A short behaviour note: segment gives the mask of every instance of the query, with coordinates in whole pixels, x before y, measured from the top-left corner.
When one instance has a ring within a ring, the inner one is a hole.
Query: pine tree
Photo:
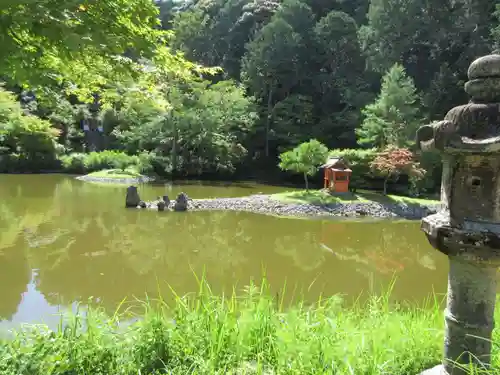
[[[400,147],[412,145],[416,130],[420,123],[418,110],[420,99],[412,79],[406,75],[405,69],[402,65],[395,63],[384,76],[382,80],[382,87],[379,95],[375,102],[365,107],[362,112],[365,118],[360,128],[356,130],[359,143],[382,148],[388,145],[394,145]]]

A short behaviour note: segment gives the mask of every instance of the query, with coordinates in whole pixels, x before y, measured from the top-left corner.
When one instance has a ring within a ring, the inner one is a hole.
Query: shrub
[[[330,156],[342,157],[348,164],[352,170],[351,183],[353,187],[365,187],[369,184],[368,180],[372,177],[370,165],[377,155],[377,149],[374,148],[370,149],[336,149],[330,151]]]
[[[39,171],[45,169],[55,169],[57,160],[56,155],[58,151],[56,141],[59,134],[59,131],[51,126],[50,122],[41,119],[35,116],[24,114],[14,95],[4,89],[0,85],[0,156],[2,156],[0,162],[0,170],[7,172],[18,172]]]
[[[416,180],[410,180],[411,184],[410,191],[411,195],[418,196],[423,194],[438,193],[440,188],[442,173],[442,158],[438,151],[426,151],[419,154],[417,160],[420,164],[427,172],[422,179]]]
[[[397,179],[400,175],[405,174],[415,180],[422,179],[426,172],[415,159],[413,153],[407,148],[399,148],[395,146],[388,146],[382,151],[378,153],[376,158],[370,165],[375,174],[384,178],[383,193],[385,196],[387,193],[387,182],[392,178]]]
[[[153,170],[153,163],[156,157],[157,156],[153,153],[143,152],[137,156],[138,162],[137,166],[138,170],[139,173],[143,174],[147,174],[152,172]]]
[[[82,153],[73,153],[69,155],[64,155],[60,157],[62,167],[65,172],[82,174],[86,172],[85,162],[87,155]]]
[[[87,172],[91,172],[106,169],[111,169],[115,168],[122,169],[122,167],[126,168],[130,166],[137,166],[136,157],[128,155],[122,152],[118,151],[110,150],[98,152],[90,152],[87,156],[85,163],[85,167]]]
[[[147,153],[141,154],[139,156],[131,155],[118,151],[110,150],[98,152],[92,152],[87,154],[81,153],[75,153],[63,156],[60,157],[63,170],[70,173],[88,173],[105,169],[119,169],[124,170],[131,167],[135,168],[139,173],[146,173],[152,171],[152,155]]]

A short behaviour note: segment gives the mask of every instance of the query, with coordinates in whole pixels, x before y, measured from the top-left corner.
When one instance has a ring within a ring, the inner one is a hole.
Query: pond
[[[75,309],[79,302],[83,307],[91,301],[112,314],[124,299],[132,303],[137,299],[156,298],[160,295],[168,301],[172,296],[171,288],[181,295],[198,290],[197,277],[205,276],[214,293],[231,292],[234,287],[240,290],[254,280],[258,283],[265,274],[273,293],[277,293],[287,284],[286,301],[301,298],[310,301],[341,292],[350,301],[369,293],[383,293],[396,277],[392,298],[422,303],[432,292],[445,293],[448,267],[447,259],[430,246],[419,228],[419,222],[316,220],[292,219],[237,212],[190,212],[184,213],[129,210],[124,208],[125,186],[92,184],[61,175],[0,175],[0,329],[18,326],[22,323],[45,323],[52,327],[58,324],[57,312]],[[247,184],[203,184],[193,182],[179,185],[140,186],[139,191],[144,200],[167,194],[172,197],[184,190],[192,198],[243,196],[251,194],[281,192],[285,188]]]

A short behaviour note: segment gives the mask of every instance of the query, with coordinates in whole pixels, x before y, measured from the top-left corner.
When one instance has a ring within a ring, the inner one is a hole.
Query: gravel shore
[[[400,218],[404,219],[417,220],[434,213],[438,210],[439,205],[431,205],[409,204],[399,202],[393,203],[365,202],[351,202],[328,204],[286,203],[278,201],[266,195],[253,195],[247,197],[235,198],[195,199],[190,199],[188,205],[188,211],[199,211],[203,210],[224,211],[243,211],[281,216],[304,217],[361,217],[384,218]],[[147,208],[152,209],[157,209],[156,201],[147,203]],[[168,207],[172,209],[174,205],[173,200]]]

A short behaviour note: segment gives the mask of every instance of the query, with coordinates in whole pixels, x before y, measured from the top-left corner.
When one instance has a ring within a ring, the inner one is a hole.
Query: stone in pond
[[[136,186],[130,186],[127,188],[126,199],[126,207],[129,208],[134,208],[138,206],[141,201]]]
[[[157,202],[157,205],[158,211],[164,211],[165,209],[165,202],[161,200]]]
[[[166,207],[169,207],[170,203],[170,199],[169,199],[168,195],[164,195],[163,197],[163,201],[165,202]]]
[[[186,211],[188,207],[188,202],[189,198],[188,197],[185,193],[180,193],[177,197],[175,202],[174,209],[176,211]]]

